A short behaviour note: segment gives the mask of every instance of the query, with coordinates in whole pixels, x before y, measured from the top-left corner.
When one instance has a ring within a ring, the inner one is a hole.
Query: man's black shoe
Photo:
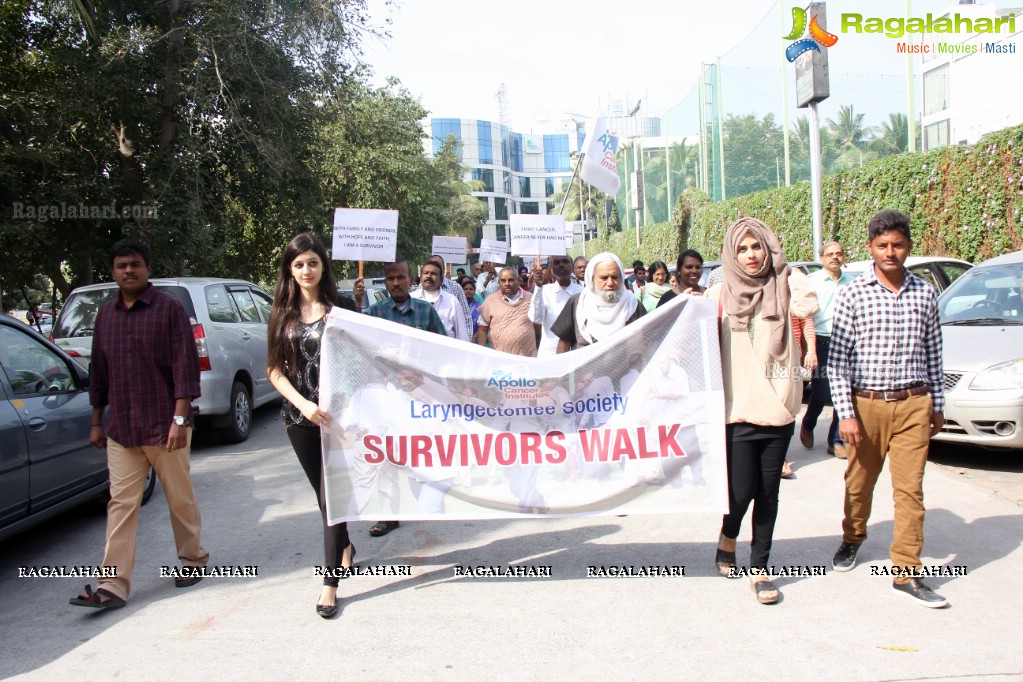
[[[856,563],[856,557],[860,544],[854,543],[843,542],[840,546],[833,558],[833,569],[840,572],[844,572],[852,570]]]
[[[932,590],[922,583],[921,579],[917,577],[912,577],[905,583],[892,582],[892,590],[897,593],[905,596],[928,608],[940,608],[945,607],[948,603],[946,599]]]

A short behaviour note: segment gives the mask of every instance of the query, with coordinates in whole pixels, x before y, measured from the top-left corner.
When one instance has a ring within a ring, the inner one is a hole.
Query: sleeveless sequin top
[[[286,376],[297,391],[305,398],[318,404],[318,389],[320,365],[320,343],[325,327],[326,315],[315,322],[309,324],[298,321],[292,334],[292,340],[296,345],[296,368],[287,368]],[[317,426],[305,418],[299,409],[287,400],[283,400],[282,415],[286,424],[317,428]]]

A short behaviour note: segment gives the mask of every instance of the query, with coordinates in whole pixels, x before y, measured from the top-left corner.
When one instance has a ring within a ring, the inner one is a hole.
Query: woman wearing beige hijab
[[[726,234],[721,256],[724,281],[708,290],[706,296],[718,302],[726,415],[726,439],[729,492],[729,513],[724,516],[716,558],[719,571],[730,578],[744,573],[736,567],[735,548],[741,524],[751,501],[753,505],[751,554],[748,573],[759,603],[776,603],[781,595],[770,579],[769,558],[777,512],[781,471],[801,403],[799,347],[794,341],[791,316],[810,317],[817,309],[816,297],[801,273],[790,270],[776,235],[761,221],[746,217],[732,223]]]

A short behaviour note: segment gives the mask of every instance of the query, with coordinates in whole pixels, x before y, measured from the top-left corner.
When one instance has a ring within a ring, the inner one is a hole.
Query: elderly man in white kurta
[[[559,338],[551,331],[551,327],[571,297],[583,290],[582,286],[571,281],[572,269],[572,262],[568,255],[551,257],[549,264],[554,281],[548,284],[541,285],[541,279],[536,276],[543,273],[538,268],[534,270],[534,280],[537,286],[533,293],[528,314],[530,321],[541,326],[541,339],[538,347],[537,358],[556,355]]]
[[[426,262],[421,267],[420,280],[421,288],[410,291],[410,296],[424,300],[432,304],[442,321],[448,336],[459,340],[470,341],[470,336],[460,304],[452,295],[441,289],[441,281],[443,276],[440,266],[433,262]]]

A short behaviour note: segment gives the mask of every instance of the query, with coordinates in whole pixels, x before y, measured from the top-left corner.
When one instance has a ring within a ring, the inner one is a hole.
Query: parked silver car
[[[1023,448],[1023,250],[989,260],[968,271],[943,292],[938,303],[942,329],[946,399],[944,428],[934,438],[938,440],[965,443],[992,448]]]
[[[921,256],[911,256],[906,259],[905,267],[932,285],[937,293],[940,293],[973,267],[971,263],[958,259],[941,257]],[[844,271],[854,276],[860,275],[873,265],[873,260],[869,259],[847,263],[844,267]]]
[[[88,372],[44,337],[13,317],[0,314],[0,541],[44,520],[106,492],[108,485],[106,452],[91,445],[88,440],[92,414],[88,393]],[[156,479],[151,469],[143,497],[143,505],[153,493]]]
[[[179,300],[191,319],[200,362],[202,395],[192,405],[201,429],[204,422],[218,430],[225,441],[235,443],[248,439],[252,421],[252,409],[280,397],[267,378],[267,325],[272,301],[269,295],[255,284],[242,280],[210,278],[151,279],[153,286]],[[92,338],[96,315],[101,305],[118,293],[114,282],[80,287],[72,292],[54,325],[53,341],[88,368],[91,355]]]
[[[370,307],[376,303],[387,299],[388,295],[385,287],[381,285],[371,284],[365,285],[365,292],[362,303],[362,313],[367,313]],[[349,286],[339,286],[338,290],[341,295],[352,300],[354,306],[354,290]]]

